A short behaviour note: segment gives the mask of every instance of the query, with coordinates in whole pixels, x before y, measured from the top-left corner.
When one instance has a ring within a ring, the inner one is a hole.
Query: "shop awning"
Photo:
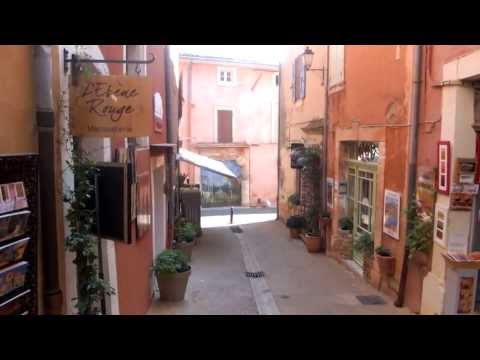
[[[179,149],[178,160],[187,162],[196,166],[207,169],[217,174],[232,178],[237,179],[237,177],[225,164],[220,161],[212,159],[208,157],[194,153],[184,149]]]

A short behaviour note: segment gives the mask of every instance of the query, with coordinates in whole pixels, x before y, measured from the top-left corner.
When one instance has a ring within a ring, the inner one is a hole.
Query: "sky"
[[[186,53],[199,55],[236,58],[238,59],[256,61],[262,63],[273,64],[277,64],[282,61],[286,53],[287,46],[283,45],[175,45],[175,48],[181,53]]]

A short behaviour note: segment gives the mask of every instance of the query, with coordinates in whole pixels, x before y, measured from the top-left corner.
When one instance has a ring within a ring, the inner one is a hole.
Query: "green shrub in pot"
[[[351,218],[349,217],[341,217],[343,218],[339,219],[339,226],[341,230],[347,231],[351,231],[353,228],[353,222]]]
[[[160,253],[156,258],[152,267],[152,271],[157,275],[162,274],[167,274],[180,273],[185,272],[190,270],[190,266],[184,253],[177,250],[167,249]]]
[[[167,249],[160,253],[156,258],[152,267],[152,270],[156,277],[160,293],[160,300],[169,301],[180,301],[184,299],[189,277],[191,272],[191,268],[185,255],[185,254],[178,250]]]
[[[303,216],[297,215],[292,215],[287,219],[286,224],[287,227],[293,229],[300,229],[304,227],[305,225],[305,219]]]

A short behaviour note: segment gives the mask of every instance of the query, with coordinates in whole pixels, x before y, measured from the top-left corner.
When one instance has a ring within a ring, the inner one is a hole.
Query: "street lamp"
[[[304,67],[306,71],[321,71],[322,73],[322,86],[324,85],[325,75],[325,67],[319,68],[311,68],[311,67],[313,60],[314,53],[307,45],[306,47],[303,54],[302,53],[303,59]]]

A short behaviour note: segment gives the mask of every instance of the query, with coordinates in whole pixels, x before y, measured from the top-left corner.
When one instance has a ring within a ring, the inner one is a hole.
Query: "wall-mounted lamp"
[[[324,85],[325,75],[325,67],[319,68],[311,68],[311,67],[313,60],[314,52],[307,46],[305,49],[303,55],[302,53],[303,59],[304,67],[306,71],[321,71],[322,73],[322,86]]]

